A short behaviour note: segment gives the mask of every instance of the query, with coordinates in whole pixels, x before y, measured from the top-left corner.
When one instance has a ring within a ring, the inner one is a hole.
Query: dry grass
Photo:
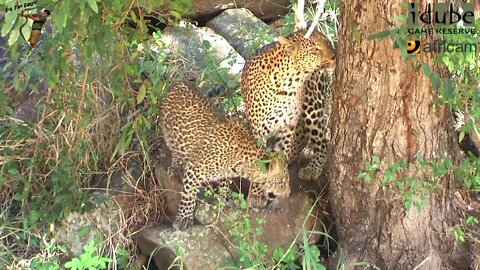
[[[92,179],[118,171],[128,172],[133,163],[141,169],[141,174],[137,179],[126,173],[124,179],[130,191],[121,193],[110,190],[95,190],[111,195],[112,202],[119,208],[119,215],[112,216],[118,220],[108,220],[109,224],[118,224],[115,230],[104,231],[102,246],[104,255],[115,259],[115,253],[121,248],[134,248],[131,237],[135,232],[148,225],[158,222],[163,214],[163,203],[162,191],[157,187],[147,148],[134,138],[133,145],[138,150],[127,152],[110,160],[121,135],[122,122],[125,118],[120,114],[120,104],[113,101],[113,94],[108,85],[97,80],[87,81],[88,76],[101,76],[86,68],[74,88],[79,93],[78,108],[66,105],[72,103],[72,96],[61,89],[49,89],[44,99],[40,119],[33,124],[10,117],[0,118],[0,173],[0,179],[5,181],[0,191],[0,269],[21,269],[31,267],[31,263],[35,261],[40,262],[57,261],[66,254],[58,247],[59,243],[55,237],[57,221],[63,219],[71,212],[88,210],[84,202],[74,200],[83,198],[80,194],[90,197],[89,193],[93,191],[90,183]],[[43,212],[48,211],[52,212],[66,210],[59,208],[61,203],[54,205],[53,201],[61,196],[70,196],[72,200],[64,216],[58,215],[49,220]],[[61,183],[68,178],[72,180],[71,184],[78,186],[78,190],[70,190]],[[49,207],[43,208],[38,205],[40,193],[44,196],[43,200]],[[51,177],[59,174],[63,177],[56,180]],[[40,215],[39,219],[33,220],[33,215]],[[135,260],[135,255],[131,254],[131,261]],[[27,192],[25,197],[20,196],[23,192]],[[14,170],[11,164],[18,164]],[[65,106],[58,106],[62,101]]]

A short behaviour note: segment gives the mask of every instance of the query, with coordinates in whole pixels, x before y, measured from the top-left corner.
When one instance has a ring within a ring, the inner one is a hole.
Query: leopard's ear
[[[281,36],[277,38],[279,39],[278,40],[279,44],[284,45],[282,46],[293,47],[293,44],[286,38],[282,36]]]
[[[273,157],[270,163],[269,170],[271,172],[279,172],[283,171],[284,165],[283,161],[279,158],[277,157]]]

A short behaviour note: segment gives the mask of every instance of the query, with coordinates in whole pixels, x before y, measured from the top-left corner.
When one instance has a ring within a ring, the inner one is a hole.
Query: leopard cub
[[[287,197],[290,192],[289,179],[287,167],[281,159],[275,158],[271,159],[267,172],[263,172],[258,165],[258,160],[269,160],[269,154],[263,146],[258,146],[255,139],[246,126],[233,117],[228,117],[215,107],[212,102],[193,85],[185,83],[174,84],[172,91],[163,99],[161,106],[160,125],[165,141],[172,153],[172,164],[169,170],[170,177],[180,174],[183,178],[183,192],[178,212],[173,225],[175,229],[185,229],[193,225],[193,215],[196,205],[196,197],[200,187],[211,182],[218,182],[221,187],[228,187],[228,179],[235,177],[244,177],[261,188],[252,189],[248,198],[250,207],[263,207],[267,204],[269,192],[279,197]]]

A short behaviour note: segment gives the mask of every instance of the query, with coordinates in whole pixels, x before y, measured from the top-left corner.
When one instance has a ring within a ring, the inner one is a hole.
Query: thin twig
[[[133,0],[130,4],[130,5],[127,10],[123,18],[122,19],[118,24],[115,29],[118,30],[123,24],[123,23],[130,12],[133,6],[136,1],[137,0]]]
[[[419,268],[419,267],[423,265],[426,261],[430,259],[430,256],[427,257],[418,265],[414,268],[412,269],[415,270]]]
[[[307,38],[308,39],[314,30],[320,18],[323,13],[324,7],[326,0],[319,0],[317,4],[317,7],[315,15],[311,25],[310,26],[306,34],[305,33],[305,38]]]
[[[85,69],[83,82],[82,83],[82,88],[81,99],[79,104],[76,118],[74,131],[76,131],[78,127],[82,111],[82,107],[83,107],[86,90],[86,87],[89,69],[87,66]]]
[[[305,18],[304,10],[305,4],[305,0],[299,0],[298,3],[297,8],[295,11],[295,29],[298,30],[306,29],[307,25]]]

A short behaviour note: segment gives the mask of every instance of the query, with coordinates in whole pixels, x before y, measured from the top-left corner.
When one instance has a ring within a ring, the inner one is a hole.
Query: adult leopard
[[[335,53],[326,37],[318,32],[314,32],[309,39],[304,38],[306,30],[296,32],[285,38],[281,37],[278,42],[268,45],[260,50],[247,63],[243,70],[241,86],[245,104],[247,118],[251,125],[254,135],[267,141],[273,142],[275,151],[285,151],[286,159],[290,162],[296,159],[304,148],[309,145],[313,152],[313,158],[307,166],[300,169],[299,174],[300,178],[309,180],[318,178],[322,172],[327,152],[329,137],[329,130],[328,125],[332,92],[332,77],[335,61]]]

